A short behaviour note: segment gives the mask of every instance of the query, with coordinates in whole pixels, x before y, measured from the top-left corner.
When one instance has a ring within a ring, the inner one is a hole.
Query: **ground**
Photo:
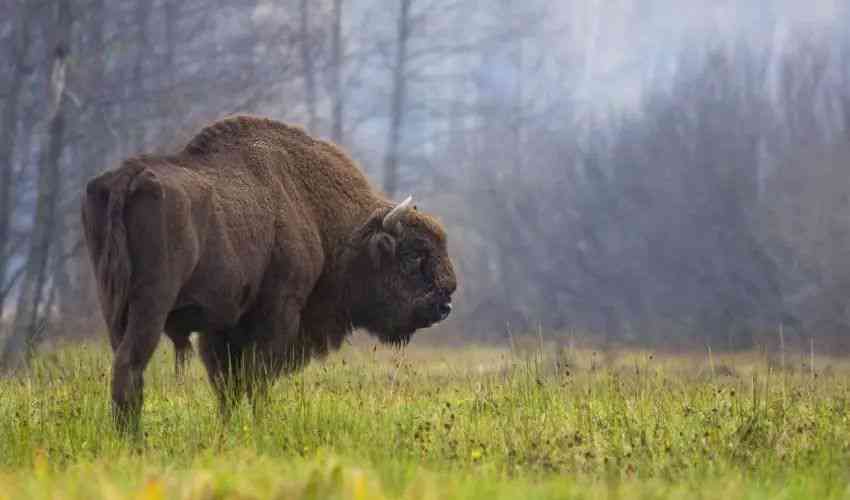
[[[245,403],[229,422],[222,425],[199,361],[194,359],[186,379],[178,382],[173,373],[172,352],[164,341],[148,371],[142,438],[134,441],[119,437],[112,429],[107,398],[110,355],[104,344],[66,346],[39,355],[28,374],[0,380],[0,499],[53,498],[137,498],[141,499],[390,498],[850,498],[850,423],[848,419],[850,363],[817,356],[813,368],[808,355],[750,353],[665,355],[651,351],[574,349],[569,342],[537,337],[505,347],[429,347],[416,342],[403,351],[376,346],[365,338],[275,386],[271,400],[257,417]]]

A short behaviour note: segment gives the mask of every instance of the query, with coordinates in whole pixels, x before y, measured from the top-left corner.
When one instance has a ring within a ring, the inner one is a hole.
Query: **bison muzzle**
[[[122,430],[137,429],[143,398],[143,373],[164,331],[175,343],[180,357],[189,348],[188,335],[198,332],[200,354],[225,416],[231,403],[245,394],[261,399],[276,376],[297,369],[310,359],[337,349],[354,328],[364,328],[386,344],[405,345],[416,330],[433,325],[449,316],[456,279],[447,251],[445,231],[435,219],[415,209],[410,198],[396,205],[374,190],[356,164],[335,145],[310,137],[302,129],[267,119],[239,116],[208,125],[177,154],[134,158],[88,182],[81,208],[85,237],[98,282],[99,296],[114,353],[111,389],[115,420]]]

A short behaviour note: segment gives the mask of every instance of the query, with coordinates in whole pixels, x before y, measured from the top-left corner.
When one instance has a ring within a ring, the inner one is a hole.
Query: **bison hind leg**
[[[143,399],[144,371],[155,351],[159,341],[166,314],[157,314],[157,304],[140,302],[131,305],[127,329],[117,348],[113,362],[112,385],[113,416],[118,430],[123,434],[138,435]]]

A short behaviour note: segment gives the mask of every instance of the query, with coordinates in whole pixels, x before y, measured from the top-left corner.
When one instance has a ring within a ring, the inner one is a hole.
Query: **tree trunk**
[[[22,284],[19,295],[12,335],[5,345],[0,361],[0,369],[7,371],[16,369],[27,363],[39,332],[39,311],[48,279],[48,264],[50,257],[51,243],[56,236],[58,198],[60,191],[60,159],[64,145],[65,121],[65,91],[64,78],[70,38],[70,29],[72,22],[70,0],[61,0],[58,4],[58,13],[55,30],[56,38],[53,48],[53,61],[50,79],[50,94],[48,138],[48,146],[39,163],[37,201],[29,252]]]
[[[161,7],[164,15],[165,32],[164,49],[158,69],[160,92],[157,101],[157,110],[158,118],[167,120],[180,115],[186,111],[177,91],[177,54],[179,22],[183,14],[181,10],[182,0],[164,0]],[[154,141],[158,145],[159,151],[170,150],[176,147],[173,131],[169,126],[156,126]]]
[[[410,12],[411,0],[401,0],[397,26],[396,53],[396,59],[393,68],[393,85],[391,107],[390,124],[384,168],[384,184],[383,188],[388,197],[393,197],[397,191],[399,174],[399,151],[404,126],[407,77],[406,73],[407,59],[407,46],[410,34]]]
[[[128,86],[131,92],[128,101],[137,103],[135,111],[137,119],[128,121],[129,126],[133,127],[129,134],[132,139],[131,154],[139,154],[145,151],[146,145],[145,127],[141,124],[146,122],[148,118],[146,108],[148,98],[145,94],[146,90],[144,64],[150,53],[150,44],[148,38],[148,22],[151,13],[153,0],[138,0],[135,13],[135,23],[138,30],[137,34],[135,59],[132,71],[132,83]]]
[[[309,5],[311,0],[301,0],[300,11],[300,49],[302,64],[303,78],[305,89],[305,95],[308,117],[308,128],[310,132],[316,132],[317,128],[316,95],[316,88],[314,67],[314,63],[312,53],[312,47],[313,39],[310,32],[310,20]]]
[[[8,276],[11,259],[11,222],[14,209],[15,181],[14,171],[15,141],[18,129],[19,99],[24,82],[27,76],[26,59],[30,43],[31,9],[24,6],[16,19],[11,49],[11,80],[6,97],[0,124],[0,159],[0,318],[4,310]]]
[[[163,84],[168,86],[170,91],[176,80],[176,73],[177,69],[176,64],[177,35],[178,27],[177,22],[180,16],[180,7],[179,0],[168,0],[164,3],[165,15],[166,49],[164,55],[164,62],[165,68],[163,78]]]
[[[333,13],[331,66],[332,92],[332,128],[331,137],[332,141],[338,144],[343,144],[343,123],[344,99],[341,79],[343,59],[344,58],[342,40],[342,14],[343,0],[333,0]]]
[[[96,285],[89,261],[85,253],[85,245],[80,242],[82,228],[78,210],[73,210],[67,219],[68,247],[74,250],[74,254],[58,261],[68,268],[69,285],[73,292],[71,297],[61,297],[60,308],[79,318],[97,318],[85,323],[86,327],[94,330],[101,316],[89,313],[98,309]],[[80,186],[84,187],[86,182],[107,165],[111,164],[109,141],[111,137],[108,120],[110,110],[97,96],[95,91],[95,95],[82,97],[90,108],[86,117],[75,120],[75,124],[68,124],[68,130],[73,130],[83,119],[91,139],[78,146],[73,164],[79,165]],[[91,53],[92,63],[91,70],[85,74],[85,81],[90,82],[107,82],[107,58],[105,26],[108,18],[107,0],[93,0],[90,4],[91,19],[88,31],[90,40],[87,52]],[[80,88],[78,83],[71,88]],[[77,204],[75,199],[72,206]]]

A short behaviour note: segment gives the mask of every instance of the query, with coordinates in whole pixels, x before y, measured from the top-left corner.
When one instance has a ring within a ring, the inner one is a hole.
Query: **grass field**
[[[101,345],[67,347],[38,356],[29,374],[0,380],[0,498],[136,498],[140,499],[389,498],[850,498],[850,377],[850,364],[817,357],[814,372],[794,355],[781,365],[760,354],[667,356],[643,352],[598,353],[534,344],[523,350],[476,347],[449,349],[412,345],[401,353],[361,340],[276,386],[265,414],[255,419],[246,402],[225,426],[217,418],[213,396],[197,358],[184,382],[175,380],[170,349],[164,341],[147,373],[143,442],[126,442],[113,432],[107,399],[110,353]]]

